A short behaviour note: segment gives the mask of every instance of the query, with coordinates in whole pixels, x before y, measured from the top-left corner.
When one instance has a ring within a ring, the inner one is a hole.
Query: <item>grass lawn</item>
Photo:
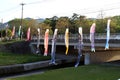
[[[26,41],[24,40],[11,40],[9,41],[0,41],[0,44],[7,44],[17,42]]]
[[[6,53],[0,52],[0,66],[7,65],[17,64],[26,63],[38,61],[46,60],[50,59],[50,56],[44,57],[46,56],[40,56],[32,54],[20,54]]]
[[[116,80],[120,79],[120,65],[119,67],[117,66],[99,65],[89,65],[85,66],[80,66],[77,68],[73,68],[75,67],[60,69],[47,71],[41,74],[33,75],[31,76],[21,77],[10,79],[6,79],[9,80]]]

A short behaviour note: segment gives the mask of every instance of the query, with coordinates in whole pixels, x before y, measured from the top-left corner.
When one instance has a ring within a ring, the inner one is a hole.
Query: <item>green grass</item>
[[[17,54],[13,53],[15,54],[11,53],[6,53],[0,52],[0,66],[7,65],[19,64],[32,62],[41,61],[50,59],[50,56],[44,57],[46,56],[40,56],[32,54]]]
[[[55,70],[47,71],[44,73],[30,76],[22,77],[15,78],[11,79],[6,79],[9,80],[116,80],[120,79],[120,67],[116,66],[112,66],[98,65],[89,65],[87,66],[80,66],[77,68],[73,68],[75,67],[61,69]]]
[[[8,41],[0,41],[0,44],[7,44],[17,42],[26,41],[24,40],[10,40]]]

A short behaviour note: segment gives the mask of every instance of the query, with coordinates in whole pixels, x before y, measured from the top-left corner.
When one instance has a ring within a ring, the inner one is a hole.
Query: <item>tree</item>
[[[51,27],[49,24],[41,23],[40,22],[39,26],[41,33],[40,31],[41,35],[44,35],[46,30],[46,29],[50,29],[49,30],[50,35],[53,34]]]
[[[65,33],[66,28],[69,28],[70,22],[69,23],[69,18],[67,17],[60,17],[56,23],[56,26],[54,26],[58,29],[58,33],[63,34]]]
[[[12,35],[12,31],[9,29],[7,29],[7,31],[6,36],[10,38]]]
[[[94,21],[90,19],[85,18],[87,17],[83,15],[79,15],[74,13],[70,20],[71,26],[70,27],[71,33],[75,34],[78,33],[78,28],[81,27],[83,28],[83,32],[85,33],[89,33],[89,30],[92,23]]]
[[[94,21],[95,20],[89,19],[85,19],[87,18],[83,19],[80,23],[82,25],[80,25],[83,29],[83,33],[85,34],[89,34],[90,32],[90,28]]]
[[[77,28],[79,26],[75,24],[79,21],[78,17],[79,18],[78,14],[74,13],[73,14],[73,15],[70,19],[70,25],[71,23],[70,28],[71,33],[75,34],[77,32]]]
[[[25,37],[26,35],[27,30],[30,26],[31,30],[31,35],[32,35],[36,34],[38,26],[38,22],[36,20],[32,19],[30,20],[26,20],[28,21],[24,22],[24,29],[23,29],[25,33]]]
[[[14,19],[8,22],[8,23],[10,27],[10,28],[12,31],[12,27],[15,26],[16,28],[16,30],[18,30],[20,25],[21,19]]]
[[[115,26],[115,32],[118,33],[120,32],[120,16],[115,16],[110,19],[112,20],[111,23],[112,21]]]
[[[96,22],[96,32],[99,33],[105,33],[106,32],[106,28],[107,22],[105,19],[97,19]]]
[[[28,19],[23,19],[23,26],[22,27],[23,37],[26,38],[26,33],[29,26],[31,29],[31,35],[36,34],[38,25],[38,22],[36,20],[32,19],[26,20]],[[12,27],[15,26],[16,28],[16,33],[19,29],[20,23],[21,23],[21,19],[15,19],[8,22],[8,23],[10,26],[11,31],[12,29]]]
[[[99,33],[106,33],[107,24],[107,20],[110,19],[110,18],[105,18],[101,20],[101,19],[96,20],[96,24],[97,28],[96,26],[96,32]],[[111,22],[110,23],[110,33],[114,33],[117,32],[116,27],[117,29],[116,21],[115,20],[111,18]]]
[[[53,18],[46,18],[44,22],[45,24],[49,24],[50,25],[53,32],[54,32],[54,31],[56,27],[56,23],[58,19],[58,17],[56,16],[51,17]]]
[[[53,16],[51,19],[51,23],[50,26],[52,26],[52,30],[54,33],[54,31],[56,27],[56,23],[58,19],[58,17],[57,16]]]

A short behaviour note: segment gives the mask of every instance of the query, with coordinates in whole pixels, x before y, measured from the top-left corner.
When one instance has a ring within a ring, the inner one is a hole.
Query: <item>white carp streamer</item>
[[[107,25],[107,32],[106,41],[105,50],[108,49],[109,49],[109,45],[110,33],[110,24],[111,20],[109,19],[108,18]]]

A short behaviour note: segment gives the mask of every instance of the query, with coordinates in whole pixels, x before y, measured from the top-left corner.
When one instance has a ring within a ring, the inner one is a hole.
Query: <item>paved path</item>
[[[114,61],[102,63],[105,65],[111,65],[116,66],[120,66],[120,60],[116,60],[118,61]]]

